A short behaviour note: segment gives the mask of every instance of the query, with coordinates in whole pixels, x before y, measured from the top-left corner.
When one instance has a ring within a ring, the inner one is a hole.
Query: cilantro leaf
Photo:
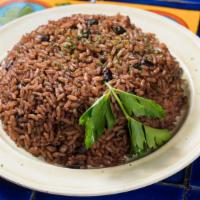
[[[159,118],[164,117],[165,113],[162,107],[158,104],[151,100],[140,97],[136,95],[119,90],[116,90],[119,97],[126,111],[130,116],[133,115],[138,116],[136,117],[143,116],[157,118]]]
[[[107,128],[111,129],[114,125],[116,121],[115,117],[112,111],[110,103],[110,93],[107,93],[97,100],[84,114],[80,117],[79,122],[80,125],[85,126],[85,135],[86,133],[85,140],[85,144],[86,148],[90,148],[99,138],[103,133],[106,128]]]

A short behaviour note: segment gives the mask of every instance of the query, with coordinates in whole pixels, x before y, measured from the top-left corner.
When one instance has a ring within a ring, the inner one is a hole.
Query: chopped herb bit
[[[59,62],[57,61],[53,61],[52,64],[54,67],[59,67],[57,68],[63,69],[64,66]]]
[[[71,42],[72,40],[72,39],[69,35],[66,39],[66,41]]]
[[[77,48],[77,45],[76,44],[72,44],[70,47],[71,50],[73,50]]]
[[[68,43],[64,43],[63,45],[63,49],[64,47],[65,49],[69,47],[70,44]]]
[[[11,68],[14,62],[13,60],[8,60],[10,61],[6,61],[3,66],[7,72],[10,68]]]
[[[101,38],[101,36],[100,35],[96,35],[95,40],[95,42],[98,42],[96,43],[100,42]]]
[[[91,33],[89,29],[88,30],[84,30],[82,33],[81,37],[84,38],[89,38],[89,37]]]
[[[70,53],[72,53],[77,47],[77,45],[71,42],[65,42],[63,45],[64,51],[66,51]]]
[[[141,70],[141,63],[137,62],[139,63],[134,64],[133,67],[139,70]]]
[[[97,63],[96,62],[97,66],[103,67],[104,65],[99,59]]]
[[[120,42],[117,40],[118,39],[114,40],[111,41],[114,46],[118,44]]]
[[[124,45],[130,45],[130,41],[128,40],[124,40]]]

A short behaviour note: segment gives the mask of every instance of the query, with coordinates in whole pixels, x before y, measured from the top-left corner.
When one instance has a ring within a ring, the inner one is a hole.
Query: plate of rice
[[[168,19],[146,11],[121,6],[85,4],[60,7],[38,12],[18,19],[6,25],[0,29],[0,119],[0,175],[5,178],[16,183],[35,190],[63,195],[80,196],[88,196],[112,194],[138,189],[162,180],[184,168],[200,155],[199,115],[200,111],[198,104],[200,100],[200,59],[199,55],[200,49],[199,38],[183,27]]]

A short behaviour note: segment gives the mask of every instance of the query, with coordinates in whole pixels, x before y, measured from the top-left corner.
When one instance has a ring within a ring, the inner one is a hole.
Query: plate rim
[[[50,13],[55,10],[58,10],[68,8],[72,6],[74,7],[95,6],[103,6],[122,7],[127,8],[131,10],[132,9],[138,12],[147,13],[148,15],[150,14],[159,20],[167,22],[171,25],[178,29],[189,37],[194,43],[198,45],[199,49],[200,47],[200,42],[199,38],[184,27],[183,27],[175,22],[174,22],[169,19],[163,17],[151,12],[142,10],[137,8],[131,8],[133,7],[115,5],[101,4],[78,4],[74,5],[69,5],[61,7],[56,7],[36,12],[26,16],[22,17],[11,22],[0,28],[0,36],[2,31],[14,25],[16,25],[21,22],[23,22],[24,19],[29,18],[45,13]],[[130,184],[130,186],[125,188],[115,189],[104,192],[105,191],[99,192],[100,191],[96,192],[90,191],[90,193],[84,193],[86,192],[75,194],[77,193],[70,193],[69,191],[61,193],[57,193],[55,189],[55,191],[48,191],[43,188],[38,189],[37,187],[30,186],[24,183],[15,182],[16,178],[14,180],[8,173],[7,176],[5,171],[4,174],[0,174],[2,177],[10,181],[25,187],[39,191],[45,192],[53,194],[65,195],[82,196],[94,196],[113,194],[119,193],[132,190],[133,188]],[[195,159],[200,155],[200,148],[197,147],[199,153],[194,155],[192,159],[190,158],[186,159],[184,165],[180,168],[176,167],[176,170],[174,170],[169,173],[162,176],[158,177],[150,182],[146,183],[142,183],[133,189],[135,189],[149,185],[158,181],[177,172],[182,169]],[[6,169],[4,167],[4,169],[2,171]]]

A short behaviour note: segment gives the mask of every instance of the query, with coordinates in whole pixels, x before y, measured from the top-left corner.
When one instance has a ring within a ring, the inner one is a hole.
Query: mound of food
[[[115,88],[146,98],[153,100],[165,109],[165,117],[161,119],[155,119],[144,117],[138,117],[141,122],[152,127],[171,130],[175,127],[177,118],[187,104],[187,98],[183,89],[182,70],[179,64],[171,54],[165,44],[159,42],[152,33],[143,33],[141,29],[130,23],[129,17],[120,15],[110,16],[77,14],[70,17],[66,17],[56,21],[52,21],[23,36],[21,40],[14,47],[0,65],[0,117],[7,133],[16,144],[36,156],[42,157],[48,162],[74,168],[102,167],[122,164],[126,162],[130,152],[130,138],[124,116],[116,103],[112,107],[116,117],[116,123],[112,129],[105,129],[105,132],[91,148],[86,149],[84,145],[85,132],[84,127],[79,125],[79,118],[106,90],[105,81]]]

